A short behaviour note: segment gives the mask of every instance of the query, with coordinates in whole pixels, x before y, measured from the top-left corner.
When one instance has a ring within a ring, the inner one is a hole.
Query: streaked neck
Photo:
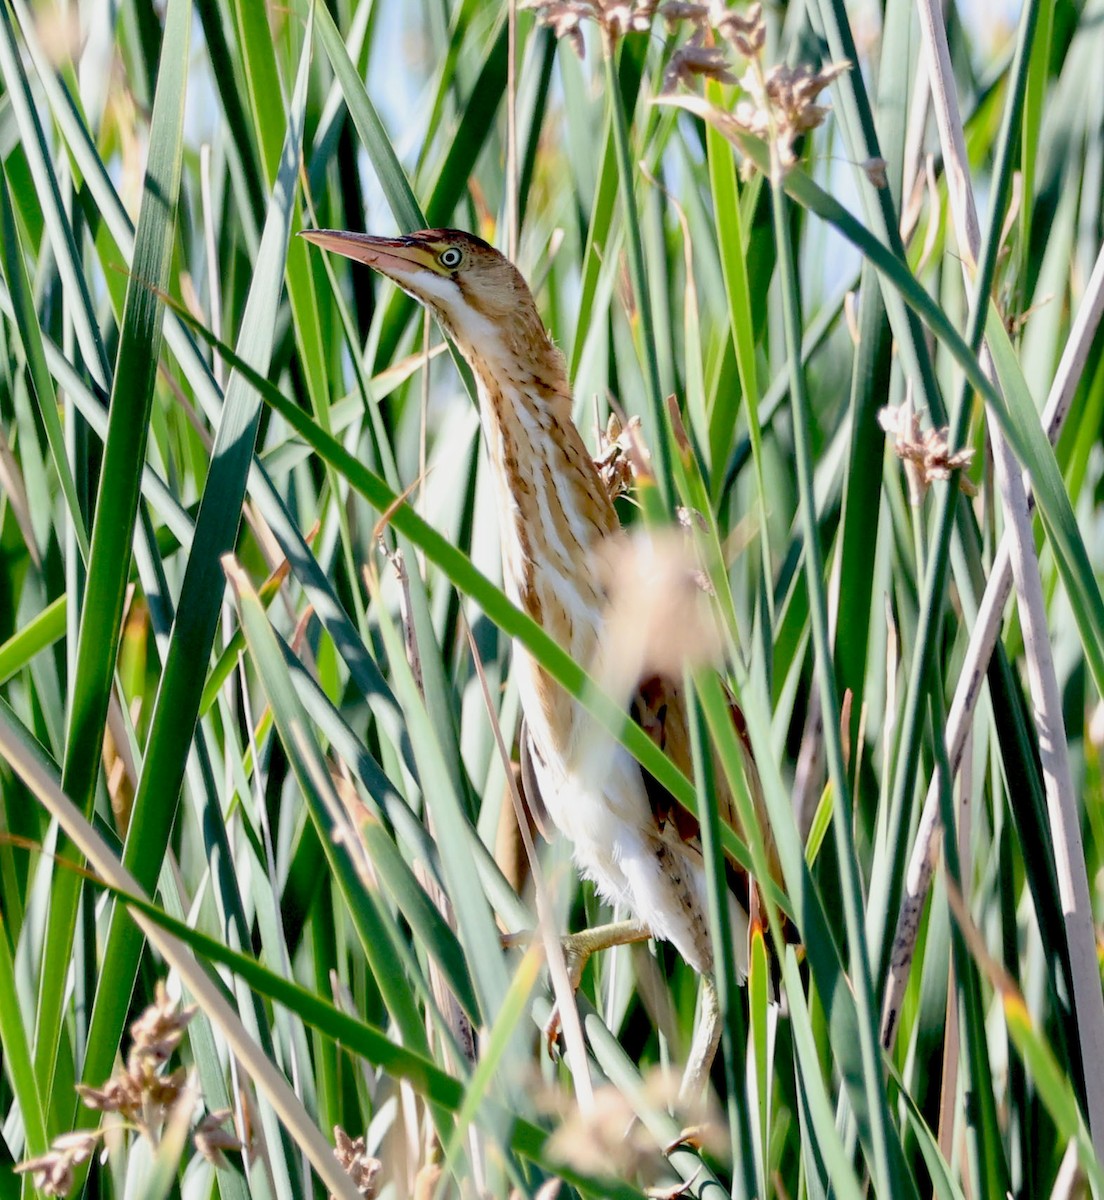
[[[495,364],[481,358],[471,362],[478,383],[482,420],[499,497],[505,582],[519,604],[568,649],[584,649],[580,642],[591,642],[590,631],[579,626],[597,626],[603,599],[594,578],[593,550],[599,541],[619,528],[615,510],[584,443],[571,418],[571,396],[558,354],[549,347],[551,353],[533,367]]]

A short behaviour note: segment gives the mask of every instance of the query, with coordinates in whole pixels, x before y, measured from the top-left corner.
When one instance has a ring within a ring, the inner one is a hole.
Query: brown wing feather
[[[693,776],[691,744],[684,698],[680,685],[659,676],[653,676],[641,681],[631,705],[632,718],[686,775]],[[730,711],[744,754],[744,765],[759,825],[765,838],[773,879],[780,880],[779,865],[756,766],[752,756],[744,717],[735,700],[730,697]],[[656,820],[662,826],[672,822],[684,841],[700,843],[700,827],[697,818],[651,775],[645,771],[645,784]],[[719,816],[740,836],[744,836],[732,794],[715,754],[714,773]],[[746,901],[748,894],[746,871],[731,856],[725,856],[730,879],[738,896]]]
[[[547,842],[554,836],[554,827],[539,787],[533,761],[533,757],[537,752],[529,736],[527,724],[522,718],[519,736],[521,797],[533,824]]]

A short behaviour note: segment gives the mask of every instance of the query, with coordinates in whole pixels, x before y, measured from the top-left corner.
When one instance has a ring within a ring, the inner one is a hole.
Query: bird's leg
[[[593,954],[618,946],[647,940],[652,936],[649,928],[635,919],[628,919],[586,929],[574,934],[566,935],[560,939],[573,989],[577,989],[587,962]]]
[[[700,1099],[711,1069],[721,1039],[722,1029],[721,1013],[718,992],[712,975],[704,973],[701,977],[701,1011],[696,1025],[689,1055],[680,1086],[678,1099],[680,1105],[694,1104]]]
[[[593,954],[616,946],[647,940],[652,936],[648,927],[635,920],[624,920],[606,924],[564,936],[561,940],[569,980],[573,994],[578,988],[587,962]],[[561,1021],[558,1001],[554,1006],[543,1030],[546,1043],[550,1056],[558,1040]]]

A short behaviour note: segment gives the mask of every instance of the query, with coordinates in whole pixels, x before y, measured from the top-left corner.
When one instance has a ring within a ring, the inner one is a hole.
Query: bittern
[[[483,240],[461,231],[439,228],[392,239],[340,231],[309,231],[302,235],[319,246],[373,267],[426,307],[454,342],[474,373],[500,516],[504,584],[508,595],[582,665],[594,664],[603,636],[606,602],[594,565],[603,543],[621,529],[614,503],[572,418],[572,395],[564,360],[544,326],[529,287],[515,266]],[[569,938],[576,984],[584,956],[606,946],[653,936],[670,941],[704,980],[703,1011],[684,1078],[684,1092],[699,1090],[717,1048],[720,1024],[712,981],[713,956],[708,925],[705,874],[697,820],[618,746],[600,778],[585,777],[578,768],[589,759],[577,752],[589,729],[586,710],[555,683],[520,644],[514,644],[515,664],[524,721],[521,736],[522,775],[529,804],[541,806],[571,844],[576,865],[608,902],[624,905],[635,919]],[[684,771],[691,773],[690,741],[684,697],[678,680],[655,677],[640,680],[630,709],[635,719]],[[748,903],[755,890],[734,862],[728,864],[737,934],[737,959],[746,975]],[[736,712],[747,759],[746,766],[767,841],[771,843],[742,722]],[[721,782],[718,799],[721,816],[739,829],[731,796]]]

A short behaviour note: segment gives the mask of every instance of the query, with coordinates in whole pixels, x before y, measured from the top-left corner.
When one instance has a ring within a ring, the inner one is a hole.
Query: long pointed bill
[[[409,276],[412,270],[427,270],[440,274],[433,252],[419,242],[408,238],[392,239],[345,231],[323,230],[306,230],[299,235],[308,241],[325,249],[365,264],[389,276]]]

